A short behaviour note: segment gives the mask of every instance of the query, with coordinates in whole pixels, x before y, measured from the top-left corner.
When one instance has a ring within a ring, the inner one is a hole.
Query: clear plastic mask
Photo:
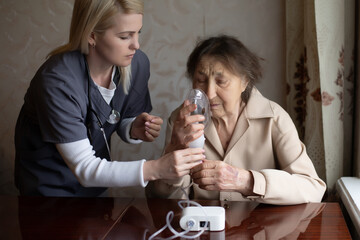
[[[211,115],[210,110],[208,97],[207,96],[202,90],[198,89],[191,89],[187,97],[191,104],[196,104],[197,106],[197,108],[190,114],[193,115],[204,115],[205,119],[202,123],[203,123],[205,127],[207,126],[210,120]]]

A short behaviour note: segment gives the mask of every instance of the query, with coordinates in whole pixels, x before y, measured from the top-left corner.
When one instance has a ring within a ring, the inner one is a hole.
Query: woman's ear
[[[95,32],[91,32],[91,33],[88,38],[88,42],[90,46],[95,47],[96,45],[96,37],[94,33]]]
[[[244,75],[241,79],[242,81],[242,85],[243,91],[241,92],[243,92],[247,89],[249,82],[249,81]]]

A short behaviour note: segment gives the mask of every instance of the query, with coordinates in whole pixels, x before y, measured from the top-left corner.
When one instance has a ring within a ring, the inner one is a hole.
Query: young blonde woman
[[[143,2],[139,0],[76,0],[74,6],[69,39],[68,43],[51,52],[47,61],[41,66],[32,80],[24,99],[24,103],[18,118],[15,135],[16,158],[15,165],[15,181],[21,195],[68,196],[98,196],[103,194],[107,187],[136,186],[137,185],[145,187],[148,181],[161,178],[172,179],[189,173],[189,169],[196,165],[204,158],[202,149],[191,149],[172,152],[156,160],[150,161],[142,160],[127,162],[110,161],[110,137],[116,131],[123,140],[130,143],[137,143],[143,141],[153,141],[159,134],[163,120],[148,113],[152,109],[148,87],[149,73],[149,59],[139,48],[139,35],[142,27],[143,11]]]

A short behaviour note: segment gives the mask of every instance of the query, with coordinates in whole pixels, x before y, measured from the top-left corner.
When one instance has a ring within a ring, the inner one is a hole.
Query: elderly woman
[[[206,159],[191,169],[188,174],[176,180],[161,180],[153,182],[147,192],[152,196],[174,198],[185,198],[185,192],[193,199],[208,199],[252,201],[273,204],[297,204],[309,202],[320,202],[327,186],[318,176],[311,160],[307,154],[305,146],[300,140],[296,129],[290,117],[284,109],[274,102],[267,99],[255,88],[254,84],[260,79],[262,75],[258,57],[251,52],[238,40],[229,36],[218,36],[209,38],[198,43],[189,57],[187,64],[187,73],[193,84],[193,88],[201,89],[205,92],[210,102],[211,118],[210,122],[205,129],[203,124],[198,123],[204,120],[202,115],[189,115],[197,106],[186,101],[183,105],[174,111],[168,121],[165,153],[178,149],[188,148],[190,142],[198,138],[204,133],[206,139],[204,148]],[[186,188],[191,182],[195,182],[190,188]]]

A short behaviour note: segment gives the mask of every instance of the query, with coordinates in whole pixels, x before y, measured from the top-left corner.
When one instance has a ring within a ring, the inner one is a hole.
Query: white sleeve
[[[145,187],[148,182],[144,182],[143,175],[143,165],[146,160],[145,159],[136,161],[124,162],[120,162],[116,161],[110,162],[105,159],[103,159],[96,157],[91,144],[88,139],[81,140],[69,143],[56,144],[56,147],[68,166],[83,186],[88,187],[119,187],[140,186]]]
[[[130,130],[132,123],[136,118],[136,117],[132,118],[126,118],[122,120],[119,127],[120,129],[120,136],[122,140],[128,143],[134,144],[138,144],[143,142],[143,141],[138,139],[136,140],[131,138],[130,135]]]

